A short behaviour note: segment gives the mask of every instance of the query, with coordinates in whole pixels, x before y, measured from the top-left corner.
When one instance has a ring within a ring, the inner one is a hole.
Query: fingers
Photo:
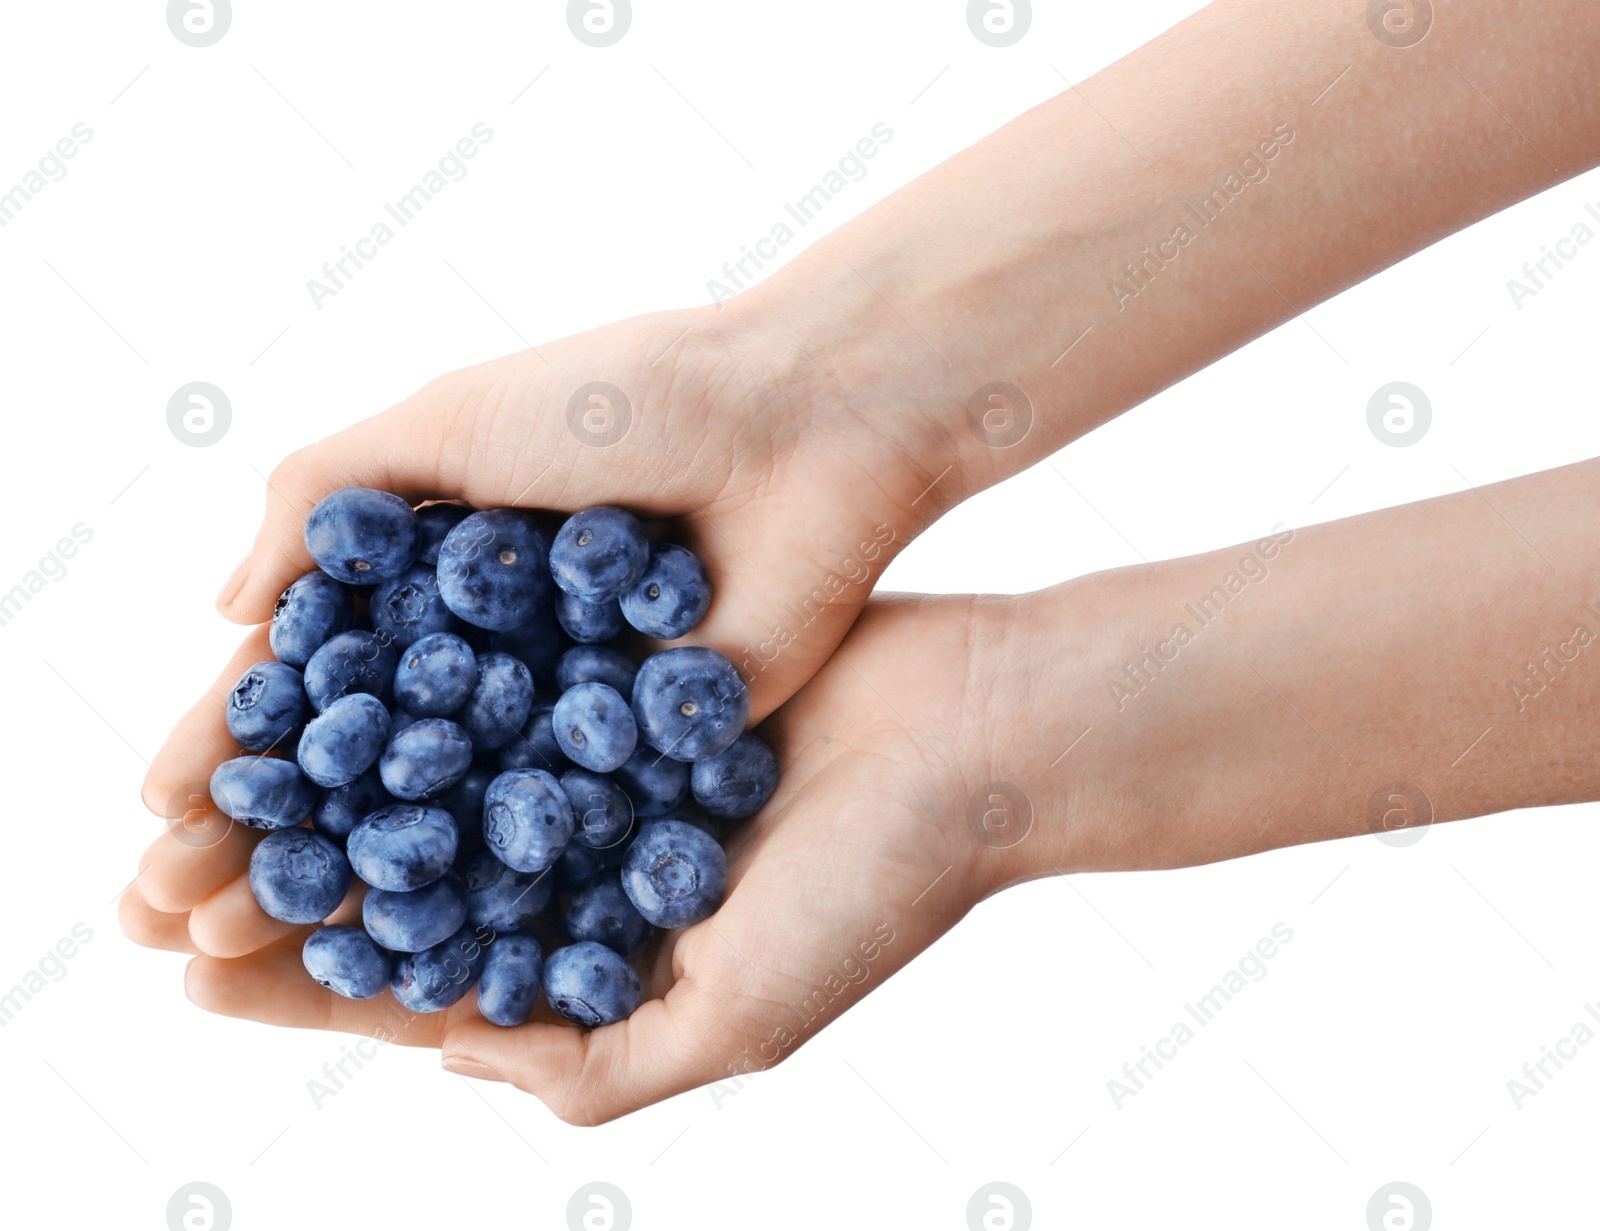
[[[189,933],[199,952],[220,958],[238,958],[255,952],[290,936],[296,936],[302,941],[314,929],[313,925],[290,924],[272,918],[260,909],[246,876],[240,876],[225,885],[196,906],[190,913]],[[332,923],[359,923],[365,888],[352,877],[352,884],[344,900],[328,921]]]
[[[245,874],[252,852],[266,834],[230,821],[212,806],[196,828],[173,828],[156,839],[141,858],[139,886],[146,901],[158,911],[185,914],[222,886]]]
[[[188,933],[188,913],[165,913],[157,910],[146,903],[136,883],[125,890],[118,903],[119,923],[125,936],[142,947],[194,954],[198,952]]]

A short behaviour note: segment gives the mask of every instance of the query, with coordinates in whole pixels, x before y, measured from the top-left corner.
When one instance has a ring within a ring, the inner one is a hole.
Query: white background
[[[305,1086],[348,1040],[209,1017],[184,1000],[181,956],[137,950],[116,929],[114,899],[158,828],[136,796],[146,759],[238,641],[211,598],[254,534],[269,468],[296,445],[385,407],[444,370],[644,310],[707,301],[706,282],[879,120],[896,138],[822,218],[830,228],[1022,111],[1134,48],[1197,6],[1041,4],[1028,37],[1006,51],[980,45],[953,0],[814,0],[806,5],[639,0],[628,37],[604,51],[577,42],[558,3],[245,3],[218,45],[193,50],[171,36],[159,2],[8,6],[0,48],[0,192],[81,121],[94,139],[0,235],[6,512],[0,591],[81,521],[94,539],[0,634],[7,798],[0,990],[18,980],[78,921],[94,932],[67,970],[0,1032],[0,1077],[8,1096],[7,1220],[20,1226],[159,1227],[177,1186],[201,1178],[230,1195],[236,1228],[449,1225],[557,1227],[578,1184],[603,1178],[628,1192],[638,1227],[964,1226],[968,1197],[995,1178],[1024,1189],[1039,1227],[1364,1228],[1369,1196],[1391,1179],[1421,1186],[1441,1228],[1564,1225],[1591,1191],[1600,1046],[1589,1047],[1519,1112],[1505,1084],[1600,996],[1594,965],[1594,804],[1443,826],[1404,850],[1362,837],[1187,872],[1059,879],[1003,894],[781,1067],[720,1102],[703,1089],[597,1130],[572,1130],[516,1090],[441,1074],[435,1053],[388,1048],[318,1111]],[[1280,329],[1051,459],[1103,517],[1044,465],[959,508],[890,569],[894,588],[1019,591],[1139,558],[1178,555],[1569,462],[1600,451],[1592,366],[1600,254],[1591,249],[1518,313],[1504,283],[1600,199],[1592,174],[1470,229]],[[479,120],[496,134],[469,171],[320,312],[304,285]],[[1218,1020],[1119,1112],[1105,1084],[1280,920],[1295,938]],[[1414,448],[1385,448],[1367,430],[1366,399],[1389,380],[1414,381],[1432,396],[1434,427]],[[235,420],[220,444],[187,448],[166,427],[167,397],[196,379],[226,390]]]

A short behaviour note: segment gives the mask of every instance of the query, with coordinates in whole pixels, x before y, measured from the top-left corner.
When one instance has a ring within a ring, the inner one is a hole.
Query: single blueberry
[[[543,770],[523,769],[504,772],[491,783],[484,800],[484,837],[487,846],[507,865],[520,872],[538,872],[551,867],[572,838],[574,827],[572,809],[556,778]]]
[[[686,763],[674,760],[641,743],[630,758],[612,776],[630,798],[635,815],[642,817],[658,817],[670,813],[687,798],[690,790],[690,768]]]
[[[320,713],[339,697],[355,693],[367,693],[386,701],[391,693],[391,682],[400,653],[385,634],[368,630],[352,629],[334,635],[311,656],[304,673],[305,690],[314,710]]]
[[[448,717],[468,702],[477,684],[477,663],[475,653],[463,638],[450,632],[438,632],[418,638],[401,654],[395,673],[393,689],[396,702],[420,717]]]
[[[663,544],[651,548],[649,563],[640,578],[619,596],[621,608],[628,625],[649,636],[666,640],[682,637],[700,623],[710,606],[712,595],[710,581],[698,557],[686,548],[673,544]]]
[[[642,739],[652,747],[674,759],[687,762],[706,760],[727,749],[743,732],[749,716],[749,694],[733,663],[716,651],[706,647],[683,647],[666,650],[645,660],[636,677],[632,697],[632,707]]]
[[[389,987],[401,1005],[415,1013],[427,1013],[440,1011],[458,1002],[473,988],[482,972],[486,955],[484,947],[470,930],[461,929],[435,945],[422,951],[408,952],[397,960]]]
[[[334,491],[315,506],[307,520],[304,533],[305,546],[315,562],[332,577],[347,584],[374,585],[400,575],[416,560],[418,531],[416,517],[409,504],[394,494],[365,488],[349,487]]]
[[[497,934],[525,929],[547,905],[554,889],[555,875],[550,869],[535,873],[522,873],[509,868],[489,849],[481,849],[464,867],[461,874],[466,889],[468,922],[475,928]]]
[[[457,831],[454,819],[444,809],[414,804],[394,804],[373,812],[356,825],[349,835],[346,848],[352,868],[367,884],[383,891],[410,892],[430,884],[448,873],[456,853]]]
[[[472,510],[465,505],[443,502],[439,502],[426,505],[416,510],[418,529],[418,561],[431,566],[436,566],[440,546],[449,531],[471,514]]]
[[[284,662],[262,662],[256,664],[243,674],[230,692],[226,706],[225,720],[228,731],[241,747],[254,752],[265,752],[282,742],[287,746],[303,724],[309,709],[300,672]]]
[[[360,928],[341,925],[328,925],[318,929],[307,938],[302,950],[303,964],[316,982],[345,998],[368,999],[379,994],[388,987],[391,973],[391,957]]]
[[[609,685],[592,682],[578,685],[564,692],[554,706],[552,721],[555,737],[563,753],[578,766],[602,773],[617,769],[633,754],[638,742],[638,728],[628,701]]]
[[[615,597],[635,582],[646,567],[651,550],[639,519],[625,510],[610,506],[595,506],[576,513],[565,522],[555,536],[548,555],[554,583],[566,593],[589,602]]]
[[[625,1019],[638,1007],[643,995],[642,984],[637,974],[623,957],[603,945],[593,942],[580,942],[554,950],[549,956],[544,966],[544,990],[551,1007],[562,1016],[581,1026],[593,1028]]]
[[[351,869],[344,852],[331,840],[308,828],[289,828],[270,833],[254,848],[249,863],[248,882],[259,905],[268,916],[294,925],[324,921],[340,905],[350,885]]]
[[[477,658],[477,678],[470,698],[454,717],[465,730],[477,752],[492,751],[514,740],[530,714],[535,687],[530,671],[521,661],[506,653],[492,652]]]
[[[548,541],[529,514],[513,509],[500,509],[471,514],[450,531],[439,548],[437,572],[441,592],[448,607],[464,620],[479,627],[496,631],[510,630],[529,621],[549,600]]]
[[[561,772],[570,765],[555,737],[553,726],[553,705],[534,708],[518,737],[498,749],[498,762],[502,770],[536,768],[555,774]]]
[[[369,814],[393,802],[391,798],[383,789],[377,769],[374,765],[351,782],[324,791],[312,816],[312,824],[318,831],[342,844],[356,824]]]
[[[531,1014],[542,988],[542,950],[537,940],[527,935],[501,934],[490,944],[478,985],[478,1005],[483,1017],[493,1024],[504,1027],[523,1025]]]
[[[604,945],[624,957],[631,957],[645,945],[654,930],[629,900],[616,873],[610,873],[590,880],[573,893],[564,916],[565,925],[572,941],[593,941]]]
[[[403,649],[424,636],[452,631],[460,627],[460,622],[444,603],[440,593],[435,571],[431,566],[415,563],[400,576],[381,584],[371,597],[370,616],[375,630],[388,634],[396,646]]]
[[[752,815],[763,807],[774,793],[778,779],[778,768],[775,756],[766,743],[753,733],[746,732],[721,753],[693,765],[691,771],[691,787],[695,799],[708,814],[721,820],[736,820]]]
[[[384,787],[398,799],[414,801],[434,797],[460,781],[470,768],[473,760],[472,744],[466,732],[457,723],[441,718],[425,718],[417,721],[392,738],[379,761],[380,773]]]
[[[721,903],[726,889],[726,860],[719,842],[697,827],[678,820],[660,820],[644,823],[627,851],[622,870],[622,885],[633,904],[648,922],[663,928],[684,928],[711,915]]]
[[[414,891],[404,892],[369,889],[363,903],[363,926],[374,941],[385,948],[398,952],[417,952],[438,944],[460,929],[466,920],[466,899],[460,880],[452,873]]]
[[[250,828],[272,830],[296,826],[305,820],[317,803],[317,790],[294,762],[260,756],[244,756],[221,763],[212,774],[209,786],[210,798],[224,814]]]
[[[611,641],[622,632],[623,618],[619,602],[613,597],[593,601],[581,599],[562,591],[557,593],[555,600],[555,611],[562,630],[575,641],[584,644],[596,644]]]
[[[589,645],[576,645],[562,654],[555,668],[555,679],[558,689],[563,692],[581,683],[596,682],[607,684],[624,696],[630,696],[637,667],[625,654],[609,646]]]
[[[304,667],[316,650],[334,635],[352,627],[355,617],[353,598],[350,591],[338,581],[320,570],[311,570],[289,585],[277,600],[269,634],[269,641],[273,654],[278,660],[296,667]]]
[[[354,693],[336,699],[306,726],[299,741],[297,758],[304,774],[319,786],[327,789],[351,783],[377,761],[389,739],[390,714],[381,701],[367,693]]]
[[[560,775],[560,783],[574,813],[574,841],[593,848],[602,849],[614,845],[626,836],[633,822],[633,808],[628,796],[622,788],[609,778],[582,768],[574,768]]]

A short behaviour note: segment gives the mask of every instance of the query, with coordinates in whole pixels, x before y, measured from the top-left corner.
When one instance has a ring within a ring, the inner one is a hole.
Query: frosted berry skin
[[[548,903],[554,889],[555,875],[550,869],[537,873],[520,873],[508,867],[490,850],[480,849],[464,867],[461,875],[465,886],[468,925],[498,934],[520,930],[528,927]]]
[[[626,697],[630,696],[637,668],[632,660],[616,649],[606,646],[580,644],[569,649],[562,654],[555,667],[555,679],[558,690],[564,691],[581,683],[594,682],[607,684]]]
[[[414,640],[399,657],[393,687],[395,702],[420,717],[447,717],[467,703],[477,685],[478,672],[476,656],[464,638],[449,632],[438,632]]]
[[[460,929],[438,943],[422,951],[407,952],[396,961],[389,986],[395,997],[405,1008],[417,1013],[428,1013],[440,1011],[460,1001],[475,986],[483,969],[486,956],[485,948],[471,930]]]
[[[440,592],[435,571],[430,565],[414,564],[398,577],[379,585],[371,598],[370,615],[375,630],[388,635],[393,644],[403,649],[422,637],[435,633],[450,632],[460,627],[460,622],[445,604]]]
[[[303,773],[317,785],[324,788],[335,788],[352,782],[377,762],[390,738],[390,714],[381,701],[367,693],[354,693],[336,699],[306,726],[298,743],[297,758]]]
[[[628,899],[616,873],[593,877],[573,893],[564,915],[565,928],[573,941],[593,941],[604,945],[624,957],[631,957],[641,949],[655,931]]]
[[[269,641],[274,657],[283,663],[303,668],[317,649],[333,636],[350,628],[356,618],[352,594],[345,586],[319,569],[304,574],[285,589],[277,601],[269,633]]]
[[[720,844],[703,830],[679,820],[663,820],[644,823],[629,848],[623,862],[621,881],[630,901],[648,922],[662,928],[683,928],[710,916],[720,904],[726,889],[726,859]]]
[[[301,673],[284,662],[262,662],[254,665],[242,675],[229,694],[224,715],[229,734],[247,751],[262,752],[280,745],[291,746],[309,711]]]
[[[485,795],[483,831],[486,844],[506,865],[520,872],[540,872],[552,866],[571,839],[575,825],[571,807],[557,780],[551,774],[534,768],[504,772],[493,781]]]
[[[317,802],[317,790],[293,761],[255,756],[245,756],[222,762],[212,774],[209,786],[210,798],[225,815],[249,828],[273,830],[297,826],[309,816]]]
[[[477,657],[477,679],[468,702],[453,716],[471,739],[474,749],[479,752],[493,751],[517,738],[531,711],[534,695],[534,683],[530,670],[518,659],[503,652],[491,652]]]
[[[663,544],[652,548],[647,566],[638,580],[620,594],[620,606],[626,622],[639,631],[662,640],[671,640],[684,636],[700,623],[709,609],[713,591],[703,565],[694,553],[676,544]]]
[[[307,938],[302,950],[303,964],[316,982],[341,996],[352,999],[370,999],[388,988],[391,975],[391,958],[362,929],[343,925],[329,925],[318,929]]]
[[[470,514],[450,531],[438,550],[437,576],[443,600],[458,617],[478,627],[502,633],[528,623],[549,603],[552,589],[548,565],[549,542],[530,515],[511,508]]]
[[[628,833],[633,821],[633,807],[625,791],[607,776],[581,768],[573,768],[560,775],[560,784],[572,808],[574,819],[574,841],[596,849],[604,849],[617,843]]]
[[[351,782],[344,785],[324,790],[312,816],[312,822],[317,831],[342,844],[357,823],[370,813],[395,801],[383,789],[376,767],[372,767]]]
[[[307,519],[304,535],[306,548],[317,565],[336,580],[354,585],[373,586],[401,575],[417,558],[418,529],[415,513],[403,499],[390,493],[350,486],[331,493],[316,505]]]
[[[424,718],[416,721],[391,739],[379,762],[380,774],[385,789],[398,799],[412,801],[432,798],[456,784],[472,766],[473,746],[465,731],[457,723],[441,718]]]
[[[292,924],[307,924],[323,921],[340,905],[351,882],[351,869],[344,853],[333,841],[308,828],[281,829],[268,835],[255,848],[250,858],[248,880],[258,904],[269,917]]]
[[[620,635],[624,622],[620,606],[614,597],[591,602],[560,591],[555,598],[555,612],[560,626],[571,639],[581,644],[597,644],[610,641]]]
[[[720,820],[737,820],[753,815],[768,802],[776,788],[778,777],[777,761],[771,749],[755,734],[747,732],[717,756],[695,763],[691,769],[691,787],[695,800],[710,816]]]
[[[471,514],[472,510],[464,505],[441,502],[427,505],[416,510],[418,530],[418,562],[436,567],[440,546],[450,530]]]
[[[478,984],[478,1006],[485,1019],[493,1024],[508,1028],[524,1024],[536,1005],[542,989],[542,951],[538,941],[531,936],[518,934],[498,934],[489,946]]]
[[[676,761],[693,762],[710,759],[728,748],[744,730],[749,716],[749,695],[739,672],[727,658],[708,647],[683,647],[666,650],[645,660],[635,679],[631,705],[642,740],[653,748]]]
[[[498,762],[502,770],[534,768],[557,774],[569,767],[569,763],[555,737],[553,726],[553,706],[540,706],[534,708],[517,739],[510,741],[498,750]]]
[[[594,1028],[625,1019],[637,1008],[642,999],[642,984],[637,974],[625,959],[604,945],[589,940],[554,950],[546,959],[544,971],[544,990],[551,1007],[562,1016],[583,1027]]]
[[[578,766],[600,773],[616,770],[633,754],[638,741],[637,724],[628,701],[609,685],[592,682],[578,685],[564,692],[554,706],[551,722],[556,740],[564,755]]]
[[[335,635],[312,655],[304,671],[305,689],[312,708],[319,713],[340,697],[354,693],[367,693],[387,702],[392,694],[392,679],[399,657],[399,650],[386,635],[371,631],[352,629]]]
[[[550,569],[555,584],[568,595],[592,604],[616,597],[635,582],[646,567],[651,550],[639,520],[625,510],[610,506],[597,506],[577,512],[563,524],[550,547]]]
[[[687,800],[690,790],[690,767],[686,763],[674,760],[641,743],[634,753],[612,776],[630,799],[635,815],[647,818],[665,816]]]
[[[368,934],[381,946],[395,952],[417,952],[441,943],[452,936],[466,922],[466,898],[459,878],[452,873],[417,890],[406,892],[369,889],[363,902],[363,924]]]
[[[442,809],[403,802],[383,808],[364,818],[350,833],[347,846],[350,864],[363,881],[377,889],[399,892],[415,891],[443,877],[450,869],[456,853],[457,835],[455,820]]]

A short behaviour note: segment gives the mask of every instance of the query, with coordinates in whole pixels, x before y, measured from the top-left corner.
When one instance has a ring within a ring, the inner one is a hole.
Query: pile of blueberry
[[[449,502],[413,507],[392,493],[345,487],[318,503],[306,523],[305,543],[318,568],[294,581],[279,599],[269,635],[275,660],[252,665],[229,694],[225,721],[244,753],[218,767],[209,784],[213,802],[234,821],[270,832],[253,851],[248,880],[264,912],[290,924],[324,923],[345,898],[354,876],[366,884],[361,927],[325,923],[307,938],[302,957],[311,977],[342,996],[368,999],[387,988],[415,1013],[447,1009],[476,985],[482,1016],[504,1027],[526,1022],[542,990],[555,1012],[587,1028],[626,1018],[642,1000],[642,983],[630,962],[658,928],[684,928],[715,911],[727,887],[721,828],[760,809],[777,787],[777,761],[762,740],[746,731],[749,697],[733,664],[709,647],[674,647],[636,659],[625,646],[683,637],[706,615],[712,592],[701,562],[681,545],[651,543],[639,519],[619,507],[593,507],[560,521],[516,509],[477,511]]]

